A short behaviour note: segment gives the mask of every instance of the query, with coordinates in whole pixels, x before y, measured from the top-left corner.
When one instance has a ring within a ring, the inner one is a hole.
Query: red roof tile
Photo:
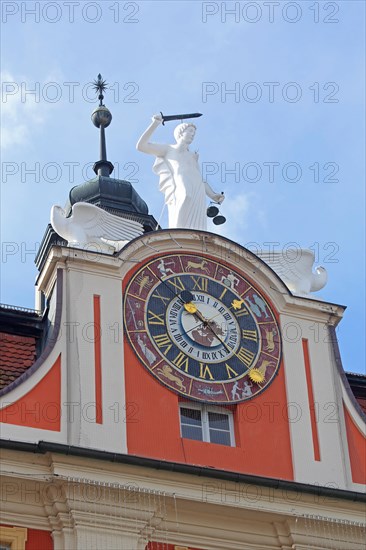
[[[365,413],[366,415],[366,398],[364,398],[360,396],[356,396],[356,398],[359,404]]]
[[[34,363],[36,356],[36,339],[33,337],[29,337],[21,336],[0,332],[0,389],[5,387],[15,380],[29,368]]]

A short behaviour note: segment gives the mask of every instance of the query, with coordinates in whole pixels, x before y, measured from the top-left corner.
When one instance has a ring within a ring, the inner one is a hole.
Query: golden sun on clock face
[[[124,298],[124,318],[125,328],[130,344],[145,367],[162,383],[178,393],[196,401],[222,404],[240,402],[253,397],[267,387],[273,379],[279,367],[281,352],[280,332],[275,316],[264,296],[242,275],[233,268],[207,257],[190,253],[179,253],[148,260],[129,281]]]

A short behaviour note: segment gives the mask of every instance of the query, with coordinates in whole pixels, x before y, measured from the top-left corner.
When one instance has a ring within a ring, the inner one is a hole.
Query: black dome
[[[90,180],[71,189],[69,193],[69,200],[68,209],[77,202],[88,202],[114,213],[114,214],[119,215],[129,212],[145,215],[148,215],[148,209],[147,205],[135,190],[130,182],[124,180],[120,180],[104,176],[98,176]]]

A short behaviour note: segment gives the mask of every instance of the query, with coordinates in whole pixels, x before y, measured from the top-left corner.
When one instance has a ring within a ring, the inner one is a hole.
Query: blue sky
[[[348,306],[338,334],[345,370],[364,373],[365,358],[364,239],[365,140],[364,125],[365,4],[361,1],[322,2],[115,2],[106,0],[102,2],[2,2],[2,176],[1,191],[2,227],[1,303],[34,307],[34,251],[44,234],[52,204],[64,205],[70,188],[93,176],[90,166],[98,157],[98,132],[89,119],[95,104],[88,84],[100,71],[112,87],[104,100],[114,116],[107,133],[108,158],[116,165],[116,177],[133,179],[134,186],[158,220],[164,201],[157,189],[157,177],[151,172],[152,158],[137,152],[134,145],[156,111],[168,114],[197,111],[205,114],[199,121],[194,148],[199,150],[202,169],[214,189],[225,192],[227,198],[221,210],[228,220],[220,233],[243,244],[277,242],[280,248],[291,242],[316,251],[317,261],[328,270],[329,282],[319,294],[326,300]],[[171,142],[174,123],[157,129],[156,141]],[[167,226],[165,213],[161,225]]]

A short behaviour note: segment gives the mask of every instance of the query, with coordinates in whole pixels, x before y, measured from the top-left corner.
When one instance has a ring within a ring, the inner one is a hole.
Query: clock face
[[[230,267],[213,259],[194,254],[182,253],[152,259],[146,262],[129,281],[124,298],[124,318],[125,328],[130,344],[145,367],[162,383],[178,393],[194,400],[213,403],[230,403],[243,401],[253,397],[269,385],[278,371],[281,354],[280,331],[274,314],[264,296],[242,275]]]

